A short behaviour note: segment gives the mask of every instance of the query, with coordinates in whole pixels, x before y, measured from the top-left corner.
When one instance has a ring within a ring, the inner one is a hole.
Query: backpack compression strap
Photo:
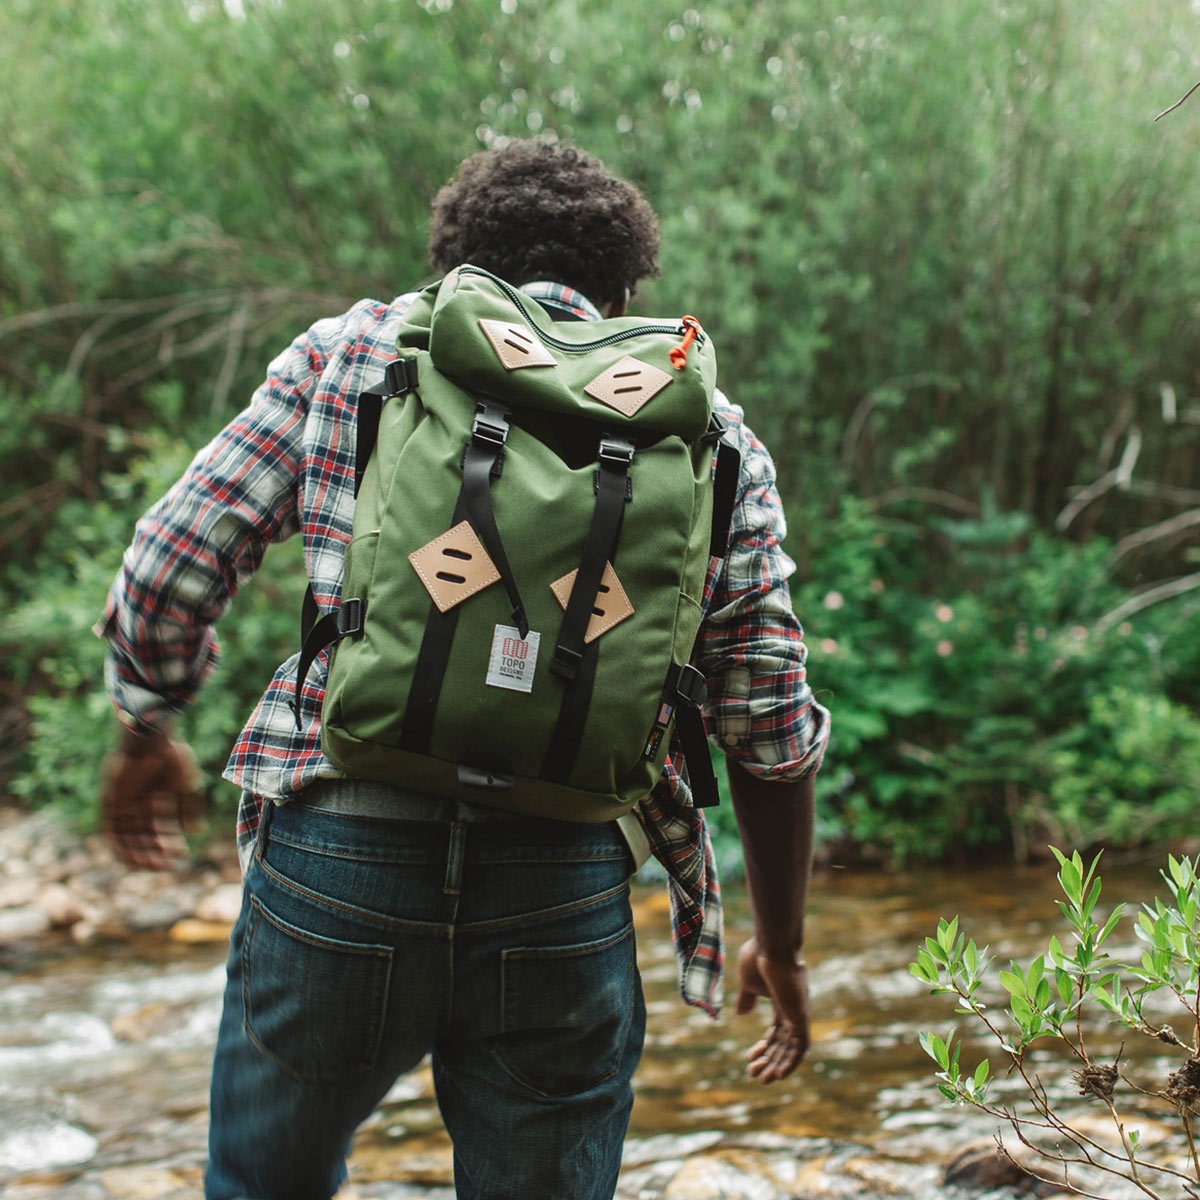
[[[509,428],[508,411],[501,406],[481,401],[477,406],[471,437],[464,448],[462,484],[450,528],[467,519],[500,573],[512,606],[512,619],[522,638],[527,637],[529,628],[525,609],[495,520],[490,491],[491,480],[500,475]],[[438,699],[446,675],[459,611],[457,607],[444,612],[431,605],[409,692],[399,744],[405,749],[428,754]]]
[[[581,559],[559,631],[550,671],[565,682],[556,725],[541,771],[541,779],[566,784],[579,753],[593,693],[599,655],[599,642],[584,642],[606,564],[614,561],[626,502],[631,499],[628,473],[636,450],[631,442],[617,438],[604,438],[599,447],[595,504]]]

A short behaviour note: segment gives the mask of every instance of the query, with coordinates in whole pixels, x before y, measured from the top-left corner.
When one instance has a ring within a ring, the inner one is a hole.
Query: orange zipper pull
[[[669,353],[670,362],[676,370],[683,370],[686,365],[687,352],[699,332],[699,322],[692,316],[686,315],[681,318],[685,333],[680,345],[672,349]]]

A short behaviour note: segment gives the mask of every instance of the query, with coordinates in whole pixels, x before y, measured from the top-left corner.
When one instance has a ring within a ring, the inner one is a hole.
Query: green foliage
[[[1195,16],[1184,5],[1130,6],[1118,0],[846,6],[827,0],[777,0],[684,9],[656,0],[521,0],[480,6],[452,0],[199,0],[161,5],[125,0],[10,1],[0,17],[0,565],[20,635],[1,634],[12,677],[0,723],[15,745],[33,720],[36,740],[2,767],[29,797],[66,796],[83,811],[104,716],[91,623],[138,511],[243,402],[269,360],[298,329],[365,293],[387,298],[424,280],[427,202],[464,155],[501,137],[538,133],[576,140],[643,187],[663,218],[663,273],[636,301],[643,311],[695,311],[715,335],[725,386],[772,448],[791,522],[798,608],[811,635],[811,682],[834,709],[835,742],[821,786],[822,835],[852,838],[895,860],[1010,844],[1018,855],[1041,830],[1062,840],[1161,837],[1181,827],[1197,759],[1200,610],[1184,597],[1104,625],[1130,591],[1194,569],[1195,526],[1128,544],[1127,535],[1193,507],[1199,427],[1169,413],[1188,414],[1199,342],[1200,242],[1191,210],[1200,164],[1196,102],[1155,126],[1150,119],[1192,81],[1176,47],[1194,42]],[[226,664],[193,717],[209,772],[272,665],[294,645],[288,596],[300,586],[295,554],[225,621]],[[1129,471],[1083,495],[1127,457]]]
[[[1191,832],[1200,727],[1196,712],[1165,695],[1175,681],[1174,667],[1159,651],[1163,631],[1178,615],[1147,613],[1139,623],[1102,629],[1101,619],[1124,594],[1106,571],[1108,547],[1101,538],[1081,545],[1035,530],[1026,515],[988,510],[979,518],[937,521],[934,533],[912,522],[884,518],[864,501],[844,499],[836,519],[804,529],[813,547],[806,580],[793,589],[810,645],[810,674],[819,696],[835,713],[822,808],[823,833],[869,844],[889,858],[943,858],[1008,843],[1021,858],[1033,837],[1046,833],[1094,846],[1116,839],[1127,844]],[[1195,617],[1185,628],[1200,634]]]
[[[1042,1157],[1041,1169],[1062,1184],[1062,1168],[1073,1171],[1067,1191],[1102,1196],[1105,1178],[1125,1177],[1151,1197],[1194,1194],[1200,1173],[1194,1114],[1200,1095],[1200,885],[1197,861],[1170,856],[1162,878],[1167,893],[1138,910],[1133,930],[1143,950],[1134,957],[1109,949],[1127,908],[1119,903],[1105,917],[1099,907],[1102,889],[1097,856],[1086,868],[1078,851],[1069,856],[1051,846],[1056,859],[1067,945],[1053,934],[1044,953],[994,973],[988,953],[959,931],[958,919],[939,921],[935,936],[926,938],[909,970],[933,993],[955,995],[958,1012],[996,1044],[1020,1088],[998,1100],[993,1089],[999,1075],[985,1057],[973,1071],[959,1063],[963,1042],[928,1031],[919,1034],[920,1045],[936,1064],[936,1087],[946,1099],[991,1113],[1012,1129],[1021,1144]],[[1119,1065],[1127,1050],[1123,1041],[1113,1064],[1101,1061],[1097,1043],[1112,1043],[1124,1029],[1180,1051],[1181,1064],[1162,1078],[1132,1080]],[[1081,1097],[1102,1103],[1112,1123],[1107,1141],[1051,1081],[1065,1055]],[[1170,1142],[1148,1152],[1128,1122],[1151,1112],[1174,1114],[1187,1158]],[[1166,1003],[1186,1020],[1185,1041],[1160,1019]],[[1044,1052],[1034,1064],[1033,1049],[1049,1041],[1063,1052],[1051,1067]],[[997,983],[1004,998],[992,1003]],[[1022,1164],[1040,1178],[1039,1168]]]

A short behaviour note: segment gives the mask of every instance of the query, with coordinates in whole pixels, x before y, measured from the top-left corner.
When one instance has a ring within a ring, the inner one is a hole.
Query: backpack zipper
[[[643,325],[582,344],[567,343],[544,331],[535,323],[530,322],[532,330],[546,346],[562,352],[585,354],[597,349],[617,344],[625,340],[648,334],[658,334],[684,337],[690,333],[696,344],[703,347],[707,338],[698,328],[693,318],[685,318],[681,323],[673,325],[663,323]],[[523,300],[531,300],[502,280],[484,269],[465,265],[459,273],[482,276],[494,282],[519,309]]]

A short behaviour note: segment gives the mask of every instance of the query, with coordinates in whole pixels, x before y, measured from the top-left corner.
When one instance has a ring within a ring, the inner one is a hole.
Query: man
[[[232,935],[228,986],[214,1064],[207,1196],[212,1200],[328,1200],[344,1178],[349,1139],[400,1075],[431,1053],[439,1104],[453,1141],[459,1197],[609,1198],[615,1189],[645,1020],[634,955],[628,877],[653,852],[668,870],[683,998],[716,1014],[723,963],[719,893],[707,834],[674,758],[634,819],[592,825],[526,818],[340,776],[321,752],[316,718],[298,730],[290,706],[295,659],[281,666],[234,748],[225,776],[244,789],[237,834],[247,877],[242,915]],[[107,681],[123,726],[103,800],[106,827],[127,862],[152,868],[170,863],[174,832],[156,808],[190,789],[189,753],[166,732],[170,716],[188,705],[217,658],[212,626],[270,543],[301,532],[314,596],[323,610],[337,603],[353,512],[355,398],[382,375],[411,294],[388,304],[364,300],[342,316],[318,322],[275,360],[248,408],[202,450],[183,478],[142,520],[111,593],[103,632],[110,642]],[[779,547],[785,527],[769,455],[720,394],[716,402],[743,457],[728,556],[710,566],[698,661],[708,677],[707,728],[728,755],[730,787],[744,848],[755,933],[738,954],[738,1013],[769,999],[775,1020],[749,1054],[749,1075],[767,1084],[794,1072],[808,1045],[808,1009],[802,943],[812,832],[812,778],[826,746],[829,720],[805,683],[805,650],[785,584],[793,566]],[[561,144],[519,140],[469,158],[435,200],[429,248],[439,271],[468,261],[520,287],[560,321],[622,316],[638,281],[657,273],[658,222],[641,193],[590,157]],[[310,676],[306,713],[324,681],[324,658]]]

